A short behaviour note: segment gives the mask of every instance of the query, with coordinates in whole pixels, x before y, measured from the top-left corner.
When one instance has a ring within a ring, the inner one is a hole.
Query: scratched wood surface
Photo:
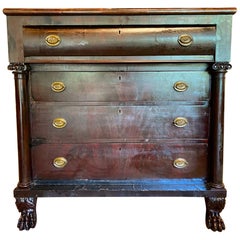
[[[131,179],[143,179],[148,178],[152,179],[167,178],[206,178],[207,174],[207,143],[199,142],[181,142],[169,143],[166,142],[162,143],[107,143],[79,144],[43,144],[32,148],[33,170],[33,177],[38,180],[43,179],[48,180],[52,179],[65,180],[88,179],[120,179],[124,180]],[[173,166],[173,161],[178,158],[185,158],[189,165],[181,170]],[[68,162],[64,168],[56,168],[53,164],[54,159],[60,156],[66,158]]]
[[[88,71],[80,72],[63,71],[54,71],[50,72],[42,71],[32,72],[30,75],[30,81],[31,97],[36,101],[47,102],[45,101],[60,102],[84,102],[81,104],[85,105],[89,103],[100,104],[111,102],[128,102],[134,104],[143,104],[147,102],[153,103],[155,102],[172,100],[173,101],[203,101],[209,99],[210,74],[204,71],[182,70],[154,72],[141,72],[115,71],[108,72],[106,71],[98,71],[92,72]],[[56,82],[61,82],[64,86],[64,90],[60,92],[54,92],[50,86]],[[175,84],[182,81],[186,86],[186,90],[180,92],[174,89]],[[66,65],[62,67],[66,70]]]

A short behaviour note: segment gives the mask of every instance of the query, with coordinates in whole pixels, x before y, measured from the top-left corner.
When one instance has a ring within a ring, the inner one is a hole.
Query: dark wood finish
[[[212,197],[221,196],[222,198],[226,197],[226,189],[208,189],[206,185],[206,179],[194,178],[186,179],[180,178],[178,179],[153,179],[123,180],[73,180],[62,181],[58,180],[34,180],[30,189],[18,188],[14,189],[14,197],[30,197],[34,196],[39,197],[80,197],[88,197],[97,196],[101,197],[105,196],[112,197],[145,196],[160,196],[177,197],[181,196],[194,197],[205,197],[203,196]]]
[[[220,231],[225,230],[225,225],[220,215],[220,212],[224,209],[225,205],[225,198],[221,197],[207,197],[205,198],[206,208],[206,227],[214,231]]]
[[[19,217],[17,228],[18,226],[19,230],[28,230],[35,227],[37,221],[36,206],[37,198],[35,197],[19,197],[21,198],[16,198],[16,205],[19,212],[21,213],[20,218]]]
[[[172,106],[168,104],[163,106],[77,106],[58,104],[33,104],[31,116],[32,122],[32,138],[37,138],[44,139],[48,142],[68,143],[75,142],[92,142],[107,141],[130,142],[138,140],[145,141],[156,139],[189,139],[193,138],[204,139],[208,139],[208,121],[209,117],[207,105],[199,106],[185,105],[180,104]],[[54,128],[52,123],[55,118],[64,118],[67,123],[65,127],[61,129]],[[189,123],[184,127],[176,127],[173,123],[177,117],[185,117]]]
[[[19,180],[18,187],[23,188],[29,187],[31,183],[31,166],[30,151],[29,147],[30,143],[30,127],[29,116],[30,118],[29,111],[29,101],[28,80],[28,76],[29,66],[24,64],[10,64],[8,67],[9,70],[13,71],[15,82],[16,107],[17,126],[18,140],[18,149],[19,171]]]
[[[215,231],[223,231],[225,226],[220,214],[225,204],[226,190],[223,183],[224,86],[225,74],[230,67],[231,27],[232,15],[236,12],[235,8],[200,9],[3,9],[8,19],[9,69],[13,71],[16,84],[16,106],[18,130],[19,170],[19,183],[14,192],[17,207],[21,214],[18,224],[20,230],[34,228],[36,224],[36,197],[115,196],[182,196],[205,197],[206,207],[206,227]]]
[[[71,144],[61,144],[60,148],[58,143],[49,145],[43,144],[32,147],[33,171],[33,178],[38,180],[42,179],[48,180],[52,179],[59,180],[94,179],[126,179],[140,179],[179,178],[206,178],[207,174],[207,143],[196,142],[166,143],[165,141],[162,143],[119,143]],[[60,156],[66,158],[68,162],[65,168],[56,168],[53,164],[53,160]],[[188,164],[187,168],[179,169],[174,167],[173,163],[176,158],[183,158],[187,160]],[[44,151],[44,155],[40,154]]]
[[[19,11],[15,9],[5,9],[4,12],[9,15],[8,22],[9,43],[9,58],[10,62],[38,62],[45,63],[49,61],[54,62],[60,61],[64,63],[69,62],[91,62],[95,61],[103,63],[103,61],[109,62],[149,62],[170,61],[168,62],[184,61],[184,58],[187,62],[226,61],[230,61],[230,47],[229,43],[231,39],[231,26],[232,14],[237,10],[234,8],[227,8],[223,9],[189,9],[186,19],[185,15],[188,9],[135,9],[93,9],[91,12],[90,9],[85,10],[75,9],[37,9],[20,9]],[[69,28],[74,26],[83,27],[94,27],[98,26],[105,27],[123,27],[164,26],[171,27],[176,25],[179,27],[217,26],[216,31],[216,38],[221,40],[216,42],[215,60],[213,56],[201,55],[177,56],[171,55],[167,57],[159,56],[149,56],[143,59],[143,56],[131,56],[130,58],[118,56],[109,56],[105,59],[101,56],[97,58],[92,56],[88,56],[73,58],[73,56],[63,57],[51,56],[25,57],[23,49],[24,42],[23,37],[23,27],[64,27],[68,26]]]
[[[209,99],[209,87],[211,75],[205,71],[193,71],[192,69],[187,71],[183,71],[147,72],[128,72],[124,71],[112,72],[101,71],[97,72],[87,72],[55,71],[48,72],[44,71],[30,72],[31,96],[33,100],[43,102],[47,101],[54,102],[83,102],[84,106],[88,102],[91,104],[114,102],[145,103],[149,102],[152,103],[162,101],[166,101],[170,98],[174,101],[204,101]],[[65,89],[61,92],[57,93],[51,89],[51,84],[57,81],[60,81],[65,85]],[[187,91],[179,92],[174,89],[174,84],[180,81],[188,85]],[[60,64],[60,66],[65,67]]]
[[[231,64],[224,62],[222,63],[217,63],[213,64],[212,68],[214,72],[212,82],[212,88],[211,111],[211,122],[210,147],[211,145],[210,159],[209,161],[211,169],[210,178],[211,184],[213,188],[224,188],[223,181],[223,155],[224,121],[224,99],[225,79],[225,75],[227,70],[231,69]]]
[[[79,27],[71,28],[24,28],[23,36],[24,46],[24,54],[26,57],[31,56],[111,56],[117,55],[119,56],[156,55],[213,55],[215,51],[215,44],[216,38],[215,31],[215,27],[152,27],[136,27],[128,28],[120,26],[116,28],[83,28]],[[48,46],[45,41],[45,37],[52,34],[59,36],[61,40],[60,44],[54,47]],[[179,36],[184,34],[189,34],[193,37],[193,42],[189,47],[181,46],[178,41]],[[101,38],[97,37],[101,34]]]

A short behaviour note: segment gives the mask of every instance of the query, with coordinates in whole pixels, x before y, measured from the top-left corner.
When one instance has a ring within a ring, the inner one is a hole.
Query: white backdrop
[[[240,120],[240,76],[239,72],[240,64],[240,27],[240,13],[233,16],[232,63],[233,69],[227,73],[225,116],[225,122],[224,181],[228,191],[226,206],[222,213],[227,229],[221,233],[215,233],[205,228],[205,206],[203,198],[84,198],[39,198],[37,204],[38,222],[36,228],[29,231],[20,232],[16,226],[19,214],[15,206],[15,200],[12,194],[18,180],[17,159],[16,124],[15,119],[14,85],[13,76],[7,69],[8,62],[7,49],[6,16],[0,13],[0,71],[1,75],[0,84],[0,185],[0,239],[36,240],[45,239],[74,239],[91,240],[95,239],[104,240],[136,239],[141,240],[169,239],[188,240],[193,239],[216,240],[233,240],[240,239],[239,215],[240,211],[240,156],[239,152]],[[83,7],[96,8],[131,7],[129,8],[172,7],[238,7],[240,9],[240,0],[218,1],[220,0],[196,1],[190,0],[172,1],[150,0],[144,1],[136,0],[120,1],[98,0],[78,1],[74,0],[60,1],[46,1],[20,0],[1,0],[0,5],[1,9],[10,7],[15,8],[79,8]]]

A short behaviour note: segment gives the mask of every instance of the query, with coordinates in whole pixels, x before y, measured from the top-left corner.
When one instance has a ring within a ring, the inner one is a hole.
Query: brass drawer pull
[[[178,127],[181,128],[179,127],[184,127],[188,124],[188,120],[186,118],[182,117],[179,117],[175,118],[173,122],[174,126]]]
[[[53,91],[58,93],[64,91],[66,87],[65,86],[63,82],[53,82],[51,85],[52,92]]]
[[[188,86],[185,82],[179,81],[175,83],[173,87],[175,91],[176,90],[178,92],[183,92],[187,90],[188,88]]]
[[[61,43],[61,39],[58,35],[52,34],[50,35],[48,35],[45,39],[45,41],[48,46],[53,47],[57,46]]]
[[[184,168],[188,166],[188,163],[186,159],[182,158],[178,158],[173,161],[173,166],[176,168],[180,169]]]
[[[68,162],[66,158],[62,157],[58,157],[53,160],[53,165],[57,168],[61,168],[65,167]]]
[[[63,118],[55,118],[53,121],[52,125],[56,128],[60,129],[65,127],[67,125],[67,121]]]
[[[190,46],[193,42],[193,39],[191,35],[187,34],[183,34],[178,37],[178,42],[181,46],[186,47]]]

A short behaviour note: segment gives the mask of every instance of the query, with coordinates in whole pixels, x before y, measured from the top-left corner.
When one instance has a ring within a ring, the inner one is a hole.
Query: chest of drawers
[[[206,226],[214,231],[221,231],[226,228],[220,214],[225,204],[226,190],[223,183],[224,86],[225,74],[230,68],[231,23],[235,8],[223,9],[4,9],[8,22],[9,70],[13,71],[15,81],[19,163],[19,182],[14,192],[17,207],[21,215],[17,224],[20,230],[33,228],[36,224],[36,203],[38,197],[81,196],[181,196],[204,197],[206,202]]]

